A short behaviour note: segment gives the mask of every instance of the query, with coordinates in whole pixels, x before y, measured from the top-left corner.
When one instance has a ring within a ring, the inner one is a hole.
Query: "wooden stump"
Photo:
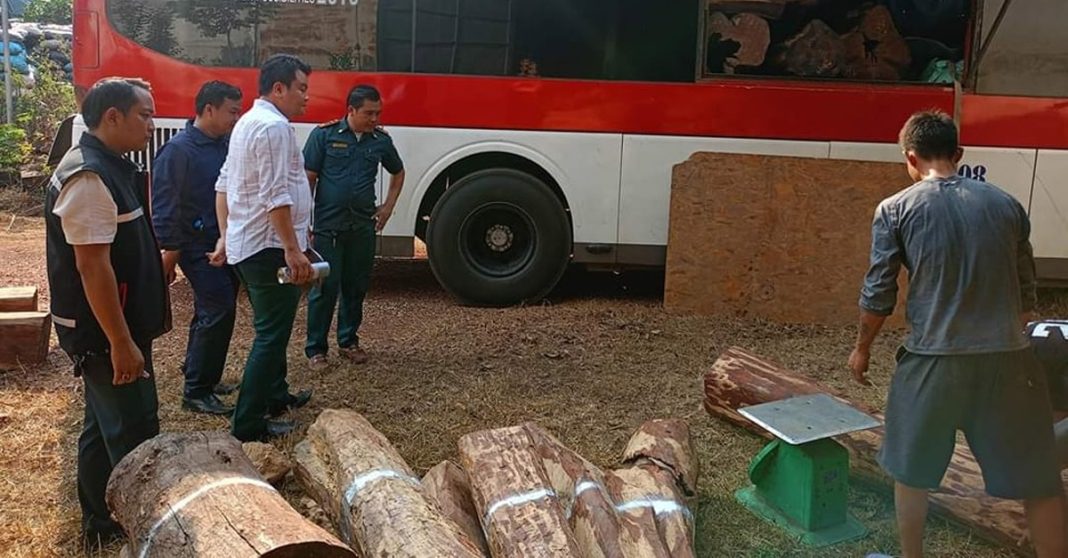
[[[708,71],[716,73],[721,72],[732,74],[739,68],[754,68],[763,64],[770,44],[770,31],[767,21],[758,15],[750,13],[742,13],[729,18],[721,12],[712,12],[708,18],[709,48],[720,50],[726,54],[722,68],[709,67]],[[727,44],[732,48],[724,50]]]
[[[450,461],[443,461],[425,474],[422,480],[422,484],[428,498],[436,505],[443,515],[457,524],[467,537],[477,545],[485,556],[489,556],[489,550],[471,494],[470,482],[465,472],[457,465]]]
[[[738,348],[731,348],[722,354],[705,377],[705,408],[712,415],[770,438],[767,432],[738,413],[737,408],[808,394],[828,393],[849,404],[882,420],[882,415],[861,404],[854,403],[832,392],[814,381]],[[931,506],[937,512],[973,530],[982,537],[1024,553],[1028,538],[1025,513],[1019,502],[994,498],[985,494],[982,476],[974,457],[964,444],[957,444],[941,488],[930,495]],[[884,431],[880,428],[847,434],[834,438],[851,453],[851,465],[864,476],[883,482],[890,481],[876,461],[876,453],[882,442]]]
[[[131,555],[141,558],[211,557],[230,558],[272,557],[355,558],[355,554],[330,534],[306,520],[287,503],[285,499],[260,477],[237,440],[224,432],[162,434],[140,445],[116,466],[109,481],[106,494],[109,509],[130,538]]]
[[[852,79],[895,81],[900,80],[911,65],[911,53],[907,43],[896,30],[891,13],[885,6],[880,5],[871,8],[865,12],[860,25],[853,31],[843,36],[845,58],[843,76]]]
[[[776,61],[788,74],[810,77],[839,77],[843,72],[846,61],[845,45],[837,33],[820,20],[813,20],[796,35],[783,42],[781,53],[776,57]]]
[[[0,288],[0,312],[34,312],[38,310],[38,297],[37,288],[33,286],[21,286],[19,287],[6,287]]]
[[[0,313],[0,369],[16,368],[22,365],[40,363],[47,357],[51,328],[50,314],[46,312],[29,311],[27,312],[6,312]]]
[[[342,535],[363,557],[420,558],[430,556],[445,558],[478,558],[482,555],[476,544],[469,539],[454,522],[442,515],[426,496],[420,482],[389,441],[358,413],[346,410],[325,410],[308,430],[307,438],[295,446],[296,478],[337,524]]]
[[[473,498],[480,515],[493,558],[578,558],[583,556],[535,448],[535,444],[524,425],[467,434],[459,440],[461,463],[471,481]]]

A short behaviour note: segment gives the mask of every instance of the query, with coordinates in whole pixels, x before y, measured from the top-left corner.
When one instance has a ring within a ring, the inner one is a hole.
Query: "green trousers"
[[[238,399],[232,421],[232,434],[241,441],[249,441],[261,438],[265,432],[269,409],[285,407],[290,389],[287,380],[287,350],[302,290],[293,284],[278,284],[277,269],[286,265],[283,250],[274,248],[264,250],[235,265],[238,275],[246,287],[252,308],[255,337],[245,367]]]
[[[358,332],[363,316],[363,302],[369,286],[375,253],[375,232],[373,222],[358,225],[352,230],[315,232],[314,248],[331,265],[330,273],[321,286],[315,288],[309,293],[307,328],[306,357],[327,353],[329,329],[333,319],[334,309],[338,305],[337,343],[340,348],[359,346]]]

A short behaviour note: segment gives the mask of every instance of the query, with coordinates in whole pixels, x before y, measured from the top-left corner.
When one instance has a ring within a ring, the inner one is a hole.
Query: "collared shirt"
[[[376,208],[376,194],[375,189],[380,163],[391,175],[403,171],[403,164],[390,136],[382,130],[359,134],[354,133],[343,117],[340,121],[320,126],[312,131],[304,147],[305,169],[319,174],[315,191],[314,230],[319,231],[339,231],[350,230],[358,224],[370,224]]]
[[[251,110],[241,117],[231,135],[228,154],[216,185],[216,191],[226,194],[229,215],[226,241],[227,263],[236,264],[267,248],[283,248],[283,244],[270,223],[269,212],[282,207],[290,207],[296,237],[300,250],[306,250],[312,210],[312,198],[304,167],[304,162],[294,129],[285,116],[270,102],[257,98]]]
[[[996,186],[958,176],[921,181],[878,204],[872,227],[871,266],[862,289],[860,307],[879,316],[891,314],[897,299],[897,276],[902,265],[910,272],[906,314],[911,330],[905,346],[911,352],[930,355],[975,354],[1020,350],[1029,346],[1020,321],[1021,313],[1032,310],[1036,299],[1035,271],[1029,236],[1031,227],[1026,212],[1017,200]]]
[[[152,217],[156,235],[161,247],[165,249],[188,249],[205,250],[214,246],[219,236],[219,229],[215,208],[215,185],[227,155],[228,137],[212,138],[199,129],[190,120],[183,131],[178,133],[160,148],[153,163],[152,182]]]

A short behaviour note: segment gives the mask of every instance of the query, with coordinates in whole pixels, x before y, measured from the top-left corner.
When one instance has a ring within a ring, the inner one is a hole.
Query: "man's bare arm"
[[[282,206],[270,211],[268,215],[271,224],[283,245],[286,263],[290,270],[292,282],[297,285],[308,283],[312,280],[312,271],[311,264],[307,257],[300,249],[295,230],[293,225],[290,206]]]
[[[135,382],[144,374],[144,358],[133,340],[126,322],[120,302],[118,285],[110,259],[110,244],[74,245],[76,264],[88,302],[93,313],[109,341],[114,375],[113,384],[120,385]]]
[[[875,314],[861,308],[858,330],[858,334],[855,347],[849,359],[849,363],[854,380],[863,385],[871,385],[865,376],[868,369],[870,360],[870,348],[886,320],[886,316]]]

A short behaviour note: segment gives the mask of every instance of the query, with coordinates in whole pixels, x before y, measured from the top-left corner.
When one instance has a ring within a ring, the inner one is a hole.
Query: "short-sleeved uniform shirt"
[[[355,227],[369,224],[376,210],[376,196],[375,187],[380,164],[391,174],[398,174],[404,167],[391,137],[380,128],[370,133],[353,133],[345,118],[319,126],[313,130],[304,147],[305,168],[318,174],[318,182],[315,189],[314,220],[313,228],[317,232],[351,230]]]

